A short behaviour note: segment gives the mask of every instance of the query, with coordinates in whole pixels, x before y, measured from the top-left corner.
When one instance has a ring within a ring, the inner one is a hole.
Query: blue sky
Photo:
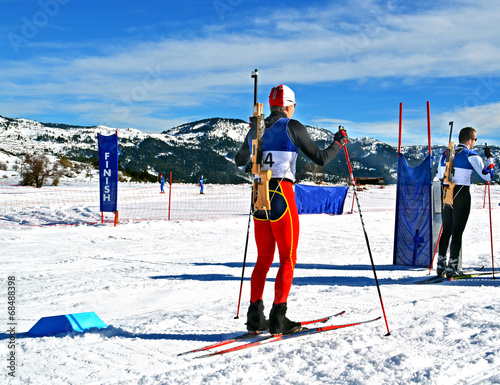
[[[500,145],[500,8],[495,0],[391,1],[361,0],[332,1],[322,0],[303,1],[193,0],[180,1],[0,0],[0,115],[76,125],[105,125],[118,128],[134,127],[145,132],[156,133],[183,123],[214,117],[247,119],[252,114],[253,94],[252,69],[259,69],[259,99],[268,114],[267,97],[272,86],[285,83],[295,91],[297,103],[295,118],[306,124],[334,130],[342,123],[352,137],[372,136],[395,146],[398,142],[399,103],[403,103],[403,145],[427,144],[427,100],[430,104],[432,144],[448,144],[449,121],[454,121],[456,141],[459,128],[469,125],[477,127],[479,142]]]

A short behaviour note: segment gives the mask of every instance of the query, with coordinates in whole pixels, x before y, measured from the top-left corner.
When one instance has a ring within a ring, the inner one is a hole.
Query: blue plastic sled
[[[42,318],[29,330],[27,334],[34,337],[51,336],[62,333],[68,333],[73,331],[82,332],[91,328],[105,328],[108,326],[93,312],[87,312],[81,313],[46,317]]]

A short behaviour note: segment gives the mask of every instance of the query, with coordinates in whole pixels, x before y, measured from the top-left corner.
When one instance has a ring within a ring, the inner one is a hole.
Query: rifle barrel
[[[256,69],[253,71],[252,72],[251,77],[254,78],[254,105],[257,104],[257,98],[258,80],[258,70]]]

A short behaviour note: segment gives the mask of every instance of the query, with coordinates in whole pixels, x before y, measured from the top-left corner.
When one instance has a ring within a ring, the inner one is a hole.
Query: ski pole
[[[239,296],[237,308],[237,313],[234,319],[239,319],[239,314],[241,301],[243,284],[244,278],[245,269],[247,253],[249,239],[250,227],[251,220],[252,214],[252,208],[251,206],[249,215],[247,231],[245,248],[244,253],[243,264],[242,269],[241,284],[240,282]]]
[[[351,207],[351,211],[350,214],[353,214],[354,210],[354,206],[355,198],[356,191],[354,189],[352,203]]]
[[[487,183],[488,191],[489,209],[490,229],[491,249],[492,261],[492,265],[493,279],[496,279],[495,274],[494,261],[493,244],[492,225],[491,206],[490,184],[490,183],[491,182],[485,182]]]
[[[488,183],[485,183],[485,190],[483,196],[483,209],[485,208],[486,198],[488,187]]]
[[[430,275],[432,270],[433,264],[433,262],[435,258],[436,253],[438,249],[439,244],[443,229],[443,225],[442,223],[440,230],[437,241],[436,246],[434,251],[433,256],[431,263],[430,268],[428,275]]]
[[[251,76],[254,80],[254,100],[253,115],[250,126],[252,143],[251,153],[252,171],[253,175],[259,175],[260,169],[257,164],[257,155],[259,139],[259,131],[261,120],[262,104],[257,103],[258,79],[258,71],[256,68],[251,74]],[[249,239],[250,225],[253,210],[255,185],[254,186],[252,192],[252,203],[250,208],[247,232],[243,263],[242,272],[237,311],[235,319],[239,319],[239,314],[243,284],[247,252]]]
[[[384,306],[381,293],[379,284],[373,259],[370,246],[368,236],[365,227],[357,194],[355,196],[359,214],[367,246],[376,284],[381,305],[382,309],[387,330],[386,336],[391,335],[388,324]],[[348,153],[346,145],[344,145],[344,150],[349,170],[350,176],[353,186],[354,190],[356,190],[356,186]],[[343,129],[342,125],[339,129]]]

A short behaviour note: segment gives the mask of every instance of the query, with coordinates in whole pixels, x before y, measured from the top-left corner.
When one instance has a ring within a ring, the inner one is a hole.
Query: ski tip
[[[342,311],[336,314],[326,317],[325,319],[321,321],[321,323],[325,323],[329,321],[331,318],[343,315],[347,312],[345,311],[346,310]]]

